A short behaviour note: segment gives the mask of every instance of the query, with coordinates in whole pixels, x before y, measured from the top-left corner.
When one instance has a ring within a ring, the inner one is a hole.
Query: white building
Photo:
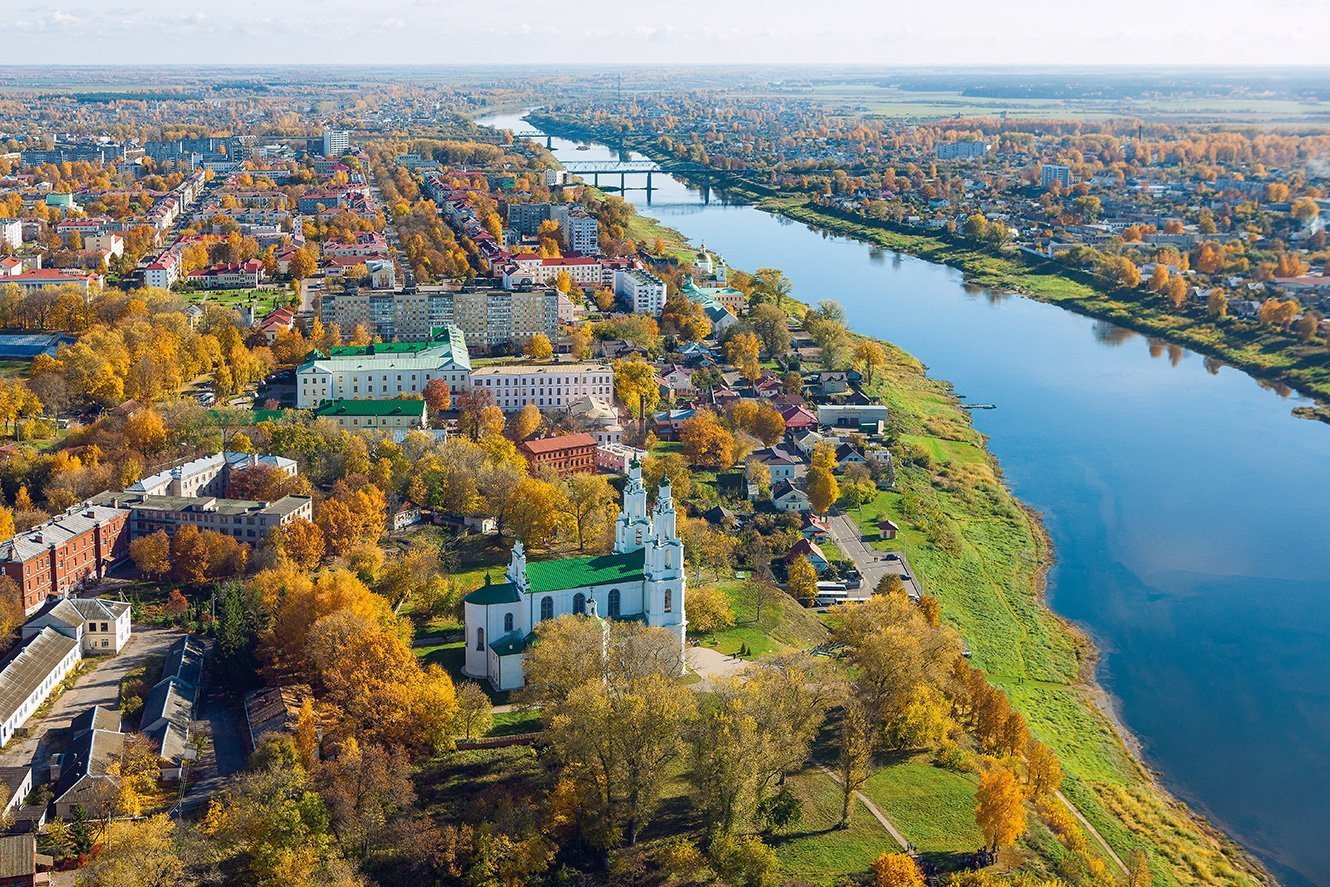
[[[583,255],[594,255],[599,253],[599,229],[597,220],[588,214],[582,204],[553,204],[551,208],[551,217],[559,224],[561,236],[565,245],[571,250]]]
[[[649,314],[656,317],[661,315],[666,298],[666,286],[662,280],[645,271],[639,270],[616,271],[614,278],[614,289],[616,296],[625,297],[635,313]]]
[[[22,246],[22,222],[15,219],[0,219],[0,246],[8,246],[16,250]]]
[[[600,260],[590,257],[564,257],[544,258],[528,252],[514,255],[510,264],[503,270],[503,284],[505,289],[512,289],[520,286],[550,284],[556,283],[561,272],[567,274],[573,284],[583,288],[599,286],[603,278],[603,270]]]
[[[312,409],[329,400],[389,399],[404,394],[423,394],[426,383],[437,378],[446,380],[452,393],[457,396],[469,385],[470,361],[464,334],[456,327],[449,327],[445,333],[429,341],[372,344],[367,346],[333,347],[327,355],[315,351],[296,371],[297,408]]]
[[[325,157],[336,158],[349,151],[349,132],[344,130],[324,129],[323,134],[323,148],[322,152]]]
[[[164,251],[145,268],[144,281],[146,286],[168,289],[179,279],[180,267],[180,253],[173,247]]]
[[[79,641],[82,655],[118,654],[131,636],[131,608],[129,602],[95,598],[67,598],[50,603],[23,625],[22,636],[26,640],[38,634],[46,627]]]
[[[210,497],[224,494],[226,485],[233,473],[259,465],[264,465],[281,471],[290,476],[298,474],[298,465],[294,460],[276,455],[232,452],[220,452],[199,458],[142,478],[126,488],[126,492],[150,495],[185,497]]]
[[[616,527],[616,542],[612,554],[528,564],[520,540],[514,547],[504,582],[485,585],[465,596],[464,603],[466,649],[463,671],[468,677],[488,679],[498,690],[516,689],[524,684],[522,669],[529,637],[540,623],[568,613],[612,620],[633,618],[677,634],[679,646],[679,671],[683,671],[686,628],[683,544],[677,533],[676,515],[668,482],[661,485],[655,510],[649,514],[639,463],[631,466]]]
[[[80,640],[66,635],[48,626],[24,640],[18,652],[0,670],[0,746],[5,745],[73,669],[82,657]]]
[[[575,364],[522,365],[516,364],[489,366],[470,371],[470,387],[490,391],[494,397],[494,403],[505,412],[519,411],[530,402],[544,410],[562,410],[587,397],[612,399],[614,379],[612,369],[608,364]]]

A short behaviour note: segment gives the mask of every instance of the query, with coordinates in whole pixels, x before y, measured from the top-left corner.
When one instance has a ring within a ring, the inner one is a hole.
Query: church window
[[[548,620],[553,618],[553,599],[549,595],[541,599],[540,610],[540,617],[542,621]]]
[[[505,633],[513,631],[514,626],[514,617],[512,613],[506,613],[504,616],[504,629]]]
[[[585,615],[586,611],[586,598],[584,594],[579,592],[575,595],[573,605],[573,612],[578,615]]]
[[[608,616],[611,618],[616,618],[620,616],[620,603],[621,595],[619,589],[614,589],[609,592],[608,601]]]
[[[484,651],[484,629],[478,627],[476,637],[476,651]]]
[[[664,612],[672,612],[672,590],[667,588],[664,593]]]

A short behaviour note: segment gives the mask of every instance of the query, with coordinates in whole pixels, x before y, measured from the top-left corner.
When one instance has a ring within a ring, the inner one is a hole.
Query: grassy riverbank
[[[929,378],[918,360],[887,342],[889,365],[867,390],[892,408],[892,432],[904,443],[915,443],[928,455],[898,467],[898,492],[865,509],[866,520],[885,507],[902,527],[911,560],[941,604],[945,620],[959,631],[973,652],[973,659],[1024,713],[1035,735],[1056,750],[1068,774],[1063,790],[1124,861],[1144,851],[1157,884],[1243,884],[1270,880],[1246,853],[1162,790],[1134,757],[1099,701],[1105,697],[1093,678],[1094,649],[1081,632],[1047,608],[1043,592],[1051,554],[1043,528],[1003,484],[999,467],[946,382]],[[665,238],[671,251],[689,251],[682,236],[652,220],[635,223]]]

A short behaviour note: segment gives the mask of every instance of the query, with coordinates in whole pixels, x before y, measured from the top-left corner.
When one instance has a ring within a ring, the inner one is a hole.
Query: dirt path
[[[1097,830],[1079,810],[1076,806],[1069,801],[1062,792],[1058,790],[1057,797],[1073,814],[1081,824],[1094,838],[1107,855],[1114,861],[1124,875],[1130,875],[1128,867]]]
[[[856,790],[854,794],[855,798],[864,805],[875,818],[886,830],[898,844],[902,851],[906,850],[910,845],[904,836],[889,818],[868,798],[863,793]],[[840,780],[834,772],[825,766],[817,764],[818,769],[827,774],[837,785],[841,784]]]

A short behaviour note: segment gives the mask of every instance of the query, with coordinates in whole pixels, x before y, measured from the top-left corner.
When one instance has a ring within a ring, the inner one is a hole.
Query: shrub
[[[778,882],[776,853],[755,836],[739,837],[724,835],[713,841],[710,851],[711,865],[721,880],[744,887],[768,887]]]

